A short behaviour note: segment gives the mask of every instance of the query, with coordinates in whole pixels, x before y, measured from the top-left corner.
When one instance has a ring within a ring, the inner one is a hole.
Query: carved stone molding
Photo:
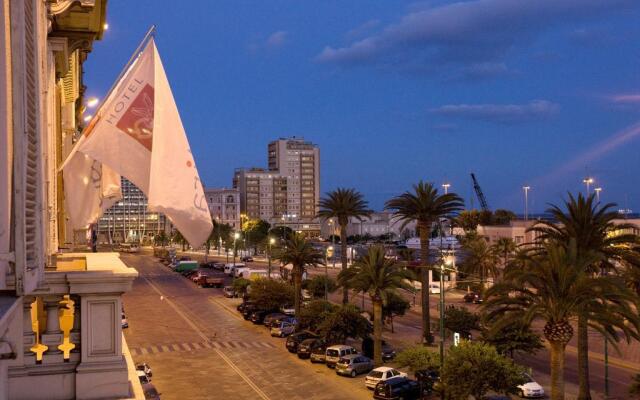
[[[50,16],[62,15],[68,11],[75,6],[82,8],[93,8],[95,5],[95,0],[47,0],[48,7]]]

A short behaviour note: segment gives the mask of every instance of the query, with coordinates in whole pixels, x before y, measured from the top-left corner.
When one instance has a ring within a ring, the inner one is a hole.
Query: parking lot
[[[364,387],[364,376],[350,378],[337,376],[334,371],[321,364],[312,364],[307,360],[301,360],[285,350],[285,339],[271,337],[267,329],[244,320],[235,309],[238,299],[227,299],[222,296],[222,288],[201,288],[160,263],[147,252],[134,255],[122,255],[123,261],[140,272],[140,277],[135,281],[133,290],[124,296],[124,304],[129,324],[125,334],[135,362],[147,362],[153,369],[152,383],[157,387],[163,398],[172,399],[184,398],[195,399],[227,398],[242,399],[371,399],[372,393]]]

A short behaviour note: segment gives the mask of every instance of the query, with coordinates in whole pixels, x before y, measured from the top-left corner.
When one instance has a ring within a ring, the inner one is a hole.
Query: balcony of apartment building
[[[9,341],[14,358],[8,362],[8,399],[61,399],[144,398],[132,359],[122,333],[122,306],[121,295],[130,289],[138,272],[122,263],[117,253],[60,253],[52,257],[50,267],[45,269],[43,279],[35,290],[22,297],[18,297]]]

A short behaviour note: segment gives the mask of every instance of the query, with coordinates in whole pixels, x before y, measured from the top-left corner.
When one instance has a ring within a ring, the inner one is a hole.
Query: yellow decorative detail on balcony
[[[43,353],[48,350],[48,346],[41,343],[41,334],[45,332],[47,318],[43,303],[42,298],[36,297],[33,303],[31,303],[31,313],[32,329],[35,335],[35,345],[29,349],[36,354],[36,363],[42,363]]]
[[[74,313],[75,311],[74,306],[75,302],[70,297],[70,295],[64,295],[63,299],[59,303],[61,306],[59,313],[60,328],[63,333],[63,344],[58,345],[58,349],[63,352],[63,358],[65,362],[70,360],[70,351],[77,346],[70,341],[70,333],[73,328],[74,320]]]

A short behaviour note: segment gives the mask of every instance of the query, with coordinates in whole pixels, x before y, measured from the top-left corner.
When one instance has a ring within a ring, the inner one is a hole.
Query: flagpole
[[[102,99],[96,109],[95,116],[99,115],[100,112],[105,103],[105,102],[116,88],[123,77],[128,71],[131,66],[135,61],[143,50],[146,45],[150,39],[154,37],[156,32],[156,26],[152,25],[146,33],[142,40],[132,54],[128,61],[122,69],[120,73],[117,77],[109,90],[106,94]]]

